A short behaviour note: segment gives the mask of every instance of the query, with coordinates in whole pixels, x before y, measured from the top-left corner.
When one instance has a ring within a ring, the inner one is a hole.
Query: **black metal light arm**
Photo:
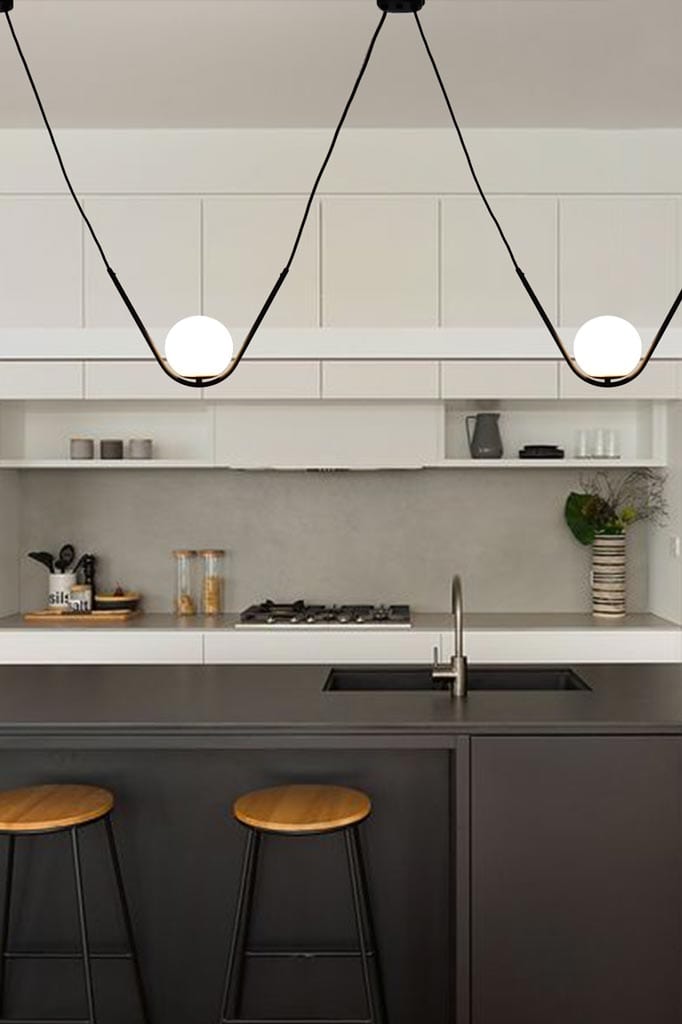
[[[379,36],[386,20],[388,10],[384,10],[372,38],[360,70],[306,204],[303,216],[288,260],[240,347],[227,368],[221,374],[210,377],[187,377],[177,374],[162,356],[136,308],[112,267],[90,220],[72,184],[34,79],[14,28],[9,12],[13,6],[13,0],[0,0],[0,13],[5,13],[10,32],[26,74],[68,190],[95,245],[113,285],[145,342],[164,373],[176,382],[192,388],[206,388],[223,382],[236,370],[275,300],[293,264],[323,176],[331,159],[341,132],[365,74]]]
[[[477,191],[505,247],[520,281],[563,358],[575,375],[585,382],[598,387],[611,388],[624,385],[637,378],[644,370],[682,303],[682,289],[677,296],[653,341],[635,369],[625,376],[609,378],[594,377],[582,371],[570,354],[548,314],[519,264],[501,225],[483,189],[441,74],[425,33],[417,9],[413,12],[419,32],[457,134]]]

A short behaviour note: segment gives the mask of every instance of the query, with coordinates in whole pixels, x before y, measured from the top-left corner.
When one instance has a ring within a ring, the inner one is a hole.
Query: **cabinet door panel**
[[[676,200],[653,197],[574,197],[561,200],[560,267],[562,306],[560,312],[561,324],[577,327],[592,317],[603,314],[620,315],[641,326],[660,325],[680,286],[676,281]]]
[[[304,201],[300,198],[278,197],[229,197],[204,200],[204,246],[205,312],[231,327],[250,327],[286,263],[303,211]],[[315,208],[302,239],[295,263],[267,318],[267,327],[315,327],[319,325],[318,308],[319,282],[317,207]]]
[[[82,318],[81,259],[81,227],[77,213],[68,199],[54,197],[24,198],[13,196],[0,199],[0,327],[80,327]]]
[[[434,327],[438,325],[438,222],[436,200],[424,198],[350,198],[326,199],[322,210],[324,326],[343,327]]]
[[[631,383],[615,389],[601,389],[580,380],[564,362],[560,367],[560,398],[582,398],[594,400],[673,399],[677,397],[677,363],[673,361],[659,360],[650,363],[639,377]]]
[[[474,1024],[639,1024],[647,1019],[662,1024],[679,1024],[682,1007],[679,963],[682,955],[682,929],[679,910],[682,900],[682,845],[680,829],[680,741],[673,737],[557,737],[475,739],[472,743],[472,991]]]
[[[275,400],[316,399],[320,397],[320,372],[319,363],[315,361],[243,361],[233,375],[221,384],[205,390],[205,398],[212,400]]]
[[[201,209],[199,200],[191,198],[161,197],[107,197],[87,200],[87,211],[106,243],[107,251],[114,267],[120,270],[120,279],[148,327],[170,327],[180,319],[201,313],[200,258]],[[94,246],[86,238],[85,261],[85,308],[87,325],[98,327],[130,326],[130,318],[102,265]]]
[[[537,326],[537,313],[521,285],[497,232],[478,197],[458,197],[443,200],[443,306],[445,326]],[[494,197],[493,206],[534,288],[553,319],[556,315],[557,271],[557,202],[552,197]]]
[[[523,361],[487,360],[473,361],[459,360],[442,362],[442,397],[446,399],[535,399],[554,398],[558,397],[557,363],[552,361]]]
[[[0,362],[0,399],[11,400],[32,400],[79,399],[83,397],[83,365],[79,362],[19,361]]]
[[[323,362],[323,397],[329,399],[437,399],[439,395],[439,370],[437,361],[375,361],[350,361]]]
[[[162,370],[155,361],[95,361],[85,363],[85,399],[118,400],[171,399],[200,400],[201,391],[177,383],[169,378]]]

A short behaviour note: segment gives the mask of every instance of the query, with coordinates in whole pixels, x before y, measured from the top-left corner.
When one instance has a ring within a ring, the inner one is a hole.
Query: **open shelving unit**
[[[669,402],[657,400],[560,400],[376,402],[324,401],[290,402],[212,402],[204,398],[200,401],[66,400],[0,401],[0,469],[27,470],[184,470],[193,469],[364,470],[398,469],[479,470],[579,470],[664,467],[668,464]],[[70,460],[68,450],[70,437],[115,438],[148,437],[154,440],[153,460]],[[475,460],[469,456],[465,426],[466,417],[481,411],[498,412],[506,456],[498,460]],[[618,459],[574,459],[576,431],[601,428],[617,432],[620,455]],[[564,460],[523,460],[516,456],[521,447],[534,443],[557,444],[567,452]]]

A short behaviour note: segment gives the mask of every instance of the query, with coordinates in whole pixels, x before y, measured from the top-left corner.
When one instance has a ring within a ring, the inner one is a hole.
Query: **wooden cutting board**
[[[125,622],[141,614],[140,610],[96,610],[90,613],[72,613],[57,611],[44,610],[24,613],[23,617],[26,622],[52,623],[62,625],[74,623],[83,624],[99,624],[105,622]]]

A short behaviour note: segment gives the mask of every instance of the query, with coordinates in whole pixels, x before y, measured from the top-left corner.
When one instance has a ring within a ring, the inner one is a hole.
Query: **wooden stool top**
[[[234,817],[241,823],[257,830],[287,834],[330,832],[356,824],[367,818],[371,811],[371,801],[365,793],[354,789],[330,785],[290,785],[251,792],[238,798],[233,807]]]
[[[114,796],[108,791],[98,787],[83,785],[42,785],[11,790],[0,791],[0,832],[20,833],[25,832],[56,831],[95,820],[109,813],[114,805]]]

